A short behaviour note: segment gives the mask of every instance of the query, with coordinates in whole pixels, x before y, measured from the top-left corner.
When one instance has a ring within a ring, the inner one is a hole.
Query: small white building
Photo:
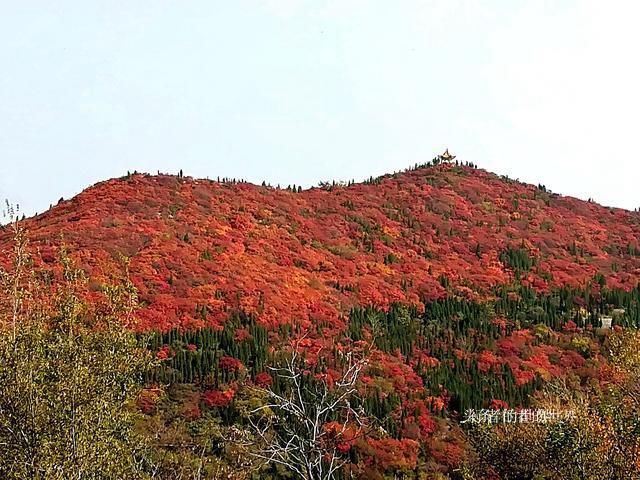
[[[610,329],[612,325],[612,320],[614,319],[610,316],[602,316],[600,317],[601,323],[601,328],[608,329]]]

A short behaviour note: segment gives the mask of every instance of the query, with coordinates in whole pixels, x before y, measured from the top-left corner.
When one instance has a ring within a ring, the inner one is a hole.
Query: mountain
[[[452,295],[472,299],[491,298],[495,286],[511,284],[517,275],[521,284],[543,293],[560,286],[585,286],[601,273],[609,287],[629,290],[635,286],[640,272],[640,214],[550,193],[544,187],[528,185],[470,167],[443,164],[418,168],[347,186],[338,184],[301,191],[163,175],[155,176],[137,174],[103,182],[27,221],[32,242],[39,247],[44,262],[51,262],[62,240],[96,279],[106,278],[117,268],[119,255],[129,256],[131,274],[146,308],[142,311],[143,329],[197,328],[224,324],[230,310],[239,308],[256,316],[261,324],[272,326],[292,321],[307,326],[316,319],[329,319],[336,323],[354,305],[372,305],[386,309],[393,302],[415,304]]]
[[[168,445],[198,445],[198,419],[209,418],[224,426],[246,425],[247,385],[283,387],[268,366],[277,364],[294,341],[302,349],[307,380],[334,382],[344,360],[343,350],[370,341],[372,350],[358,388],[362,410],[380,429],[365,438],[354,437],[339,446],[360,478],[389,478],[416,472],[456,476],[462,462],[474,456],[459,422],[467,409],[526,407],[552,378],[567,378],[576,390],[610,381],[605,353],[608,329],[601,329],[602,317],[611,317],[615,326],[640,326],[640,214],[566,197],[467,165],[433,162],[359,183],[333,183],[306,190],[292,186],[282,189],[229,180],[215,181],[179,176],[134,174],[100,183],[24,222],[38,264],[55,270],[61,245],[90,277],[87,295],[121,276],[124,256],[141,301],[136,330],[153,333],[150,346],[162,364],[147,377],[149,387],[139,402],[160,449]],[[208,453],[212,465],[222,461],[229,469],[240,468],[221,449]],[[194,453],[186,447],[179,454],[196,465],[206,453],[206,442]],[[10,231],[0,231],[0,251],[10,247]]]

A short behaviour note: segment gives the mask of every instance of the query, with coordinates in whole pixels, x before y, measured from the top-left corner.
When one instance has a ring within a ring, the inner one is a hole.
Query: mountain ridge
[[[240,309],[256,316],[262,324],[274,326],[294,320],[306,326],[321,319],[339,323],[348,309],[358,305],[371,305],[385,309],[395,302],[419,305],[424,301],[451,296],[477,299],[490,297],[495,289],[513,283],[516,277],[524,285],[541,292],[566,285],[577,286],[597,281],[628,290],[635,287],[640,268],[640,219],[636,213],[550,193],[543,187],[524,184],[477,168],[452,164],[428,165],[346,186],[340,184],[295,191],[231,181],[202,180],[179,176],[136,174],[100,182],[43,214],[24,220],[44,262],[52,262],[62,240],[94,278],[107,279],[117,268],[119,254],[130,257],[132,277],[145,307],[141,310],[142,329],[196,328],[222,325],[231,310]],[[7,237],[2,234],[0,245],[7,245]]]

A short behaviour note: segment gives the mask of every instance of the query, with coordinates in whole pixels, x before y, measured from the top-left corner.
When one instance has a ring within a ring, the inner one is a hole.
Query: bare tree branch
[[[283,366],[271,367],[271,371],[278,376],[285,388],[281,394],[271,388],[266,390],[268,403],[252,410],[249,416],[249,425],[254,437],[262,447],[252,455],[267,464],[274,463],[283,466],[306,480],[329,480],[349,462],[338,447],[341,442],[351,441],[363,433],[367,424],[362,407],[357,409],[352,406],[359,403],[358,384],[362,371],[367,366],[368,348],[359,357],[351,350],[339,356],[342,364],[340,377],[330,386],[326,379],[314,379],[305,371],[300,352],[303,336],[293,346],[291,356],[283,362]],[[311,386],[306,385],[308,381],[313,381]]]

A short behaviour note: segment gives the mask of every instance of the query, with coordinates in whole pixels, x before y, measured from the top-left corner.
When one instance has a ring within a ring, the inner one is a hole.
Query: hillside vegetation
[[[286,398],[297,389],[303,411],[349,385],[346,410],[328,414],[319,428],[323,441],[308,448],[321,471],[329,449],[340,466],[334,478],[535,478],[575,478],[540,468],[560,464],[551,455],[547,464],[532,462],[525,475],[490,460],[504,458],[504,445],[497,436],[477,447],[478,434],[460,424],[467,409],[521,407],[551,404],[549,386],[560,380],[565,390],[599,400],[618,379],[609,367],[613,333],[640,325],[640,214],[550,193],[545,187],[528,185],[466,165],[432,163],[357,184],[329,183],[308,190],[259,186],[227,179],[213,181],[179,176],[134,174],[103,182],[37,216],[18,223],[28,231],[39,280],[49,285],[59,277],[62,246],[87,278],[77,295],[90,303],[101,297],[104,286],[119,282],[124,261],[138,297],[136,313],[126,324],[145,340],[159,362],[145,374],[145,388],[137,402],[140,429],[149,433],[151,451],[164,452],[149,460],[159,478],[298,478],[295,465],[263,453],[289,433]],[[623,445],[635,456],[615,456],[623,476],[637,467],[638,433]],[[0,232],[1,250],[10,251],[11,231]],[[613,318],[614,329],[600,329],[603,316]],[[358,375],[345,378],[357,356]],[[278,373],[289,368],[300,384]],[[611,426],[606,411],[598,425]],[[610,448],[593,441],[589,449]],[[611,402],[589,400],[594,406]]]
[[[454,295],[470,299],[490,299],[495,286],[517,283],[543,293],[560,286],[583,287],[602,275],[608,287],[629,290],[636,286],[640,267],[640,214],[564,197],[474,168],[446,164],[420,168],[347,186],[337,185],[301,191],[163,175],[151,176],[138,174],[97,184],[69,201],[63,201],[44,214],[26,221],[33,242],[39,246],[43,261],[52,261],[61,238],[95,278],[107,277],[117,268],[119,255],[130,257],[133,280],[145,305],[142,329],[194,328],[224,325],[230,310],[240,309],[255,316],[260,324],[271,327],[292,321],[308,327],[315,320],[329,319],[335,324],[353,306],[371,305],[385,309],[395,302],[418,305],[422,302]]]

